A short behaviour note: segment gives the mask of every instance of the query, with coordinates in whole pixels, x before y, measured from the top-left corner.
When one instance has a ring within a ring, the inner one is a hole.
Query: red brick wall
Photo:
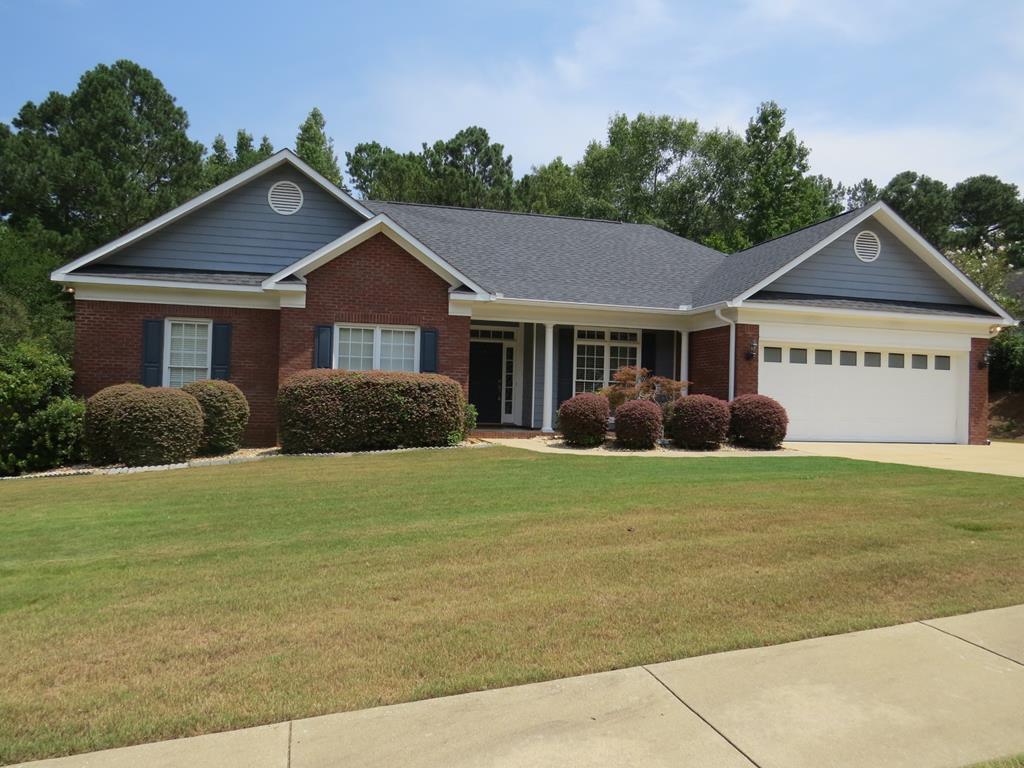
[[[143,320],[170,317],[196,317],[232,323],[232,339],[230,380],[243,391],[250,403],[251,415],[245,438],[246,445],[264,446],[276,444],[276,415],[278,312],[274,310],[77,300],[75,304],[75,346],[74,351],[75,391],[86,398],[105,386],[127,382],[140,382],[141,375]]]
[[[689,379],[692,383],[687,391],[691,394],[707,394],[724,400],[728,399],[729,345],[729,328],[728,325],[689,333]]]
[[[754,353],[751,359],[748,359],[752,342],[756,344],[759,340],[759,326],[755,324],[745,324],[739,323],[736,327],[736,369],[735,396],[758,393],[758,372],[759,350]]]
[[[971,343],[969,379],[969,444],[985,444],[988,439],[988,367],[983,363],[989,344],[989,340],[984,338],[972,338]]]
[[[383,234],[379,234],[307,275],[306,308],[282,308],[279,353],[280,360],[279,377],[280,382],[295,372],[311,368],[313,363],[313,339],[315,326],[342,322],[408,325],[438,329],[438,371],[451,377],[468,390],[469,343],[470,318],[448,315],[448,283]]]

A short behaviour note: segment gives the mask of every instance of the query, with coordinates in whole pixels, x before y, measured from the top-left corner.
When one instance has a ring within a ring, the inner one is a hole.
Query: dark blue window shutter
[[[164,320],[143,320],[143,342],[142,347],[143,355],[141,377],[141,383],[148,387],[158,387],[162,385],[163,354],[163,338]]]
[[[556,381],[556,408],[573,396],[574,383],[573,377],[574,337],[574,326],[558,326],[555,335],[557,368]]]
[[[315,328],[314,343],[314,351],[313,368],[332,368],[333,325],[322,325]]]
[[[211,372],[211,379],[229,380],[230,376],[231,343],[232,327],[230,323],[214,323],[212,329]]]
[[[438,371],[438,360],[437,353],[438,331],[434,329],[421,329],[420,338],[421,349],[420,352],[420,372],[435,373]]]

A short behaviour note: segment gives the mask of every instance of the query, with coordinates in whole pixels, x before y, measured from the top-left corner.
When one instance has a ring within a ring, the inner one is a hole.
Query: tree
[[[665,115],[657,116],[640,113],[632,121],[624,114],[615,115],[609,122],[606,143],[591,142],[576,170],[588,202],[587,215],[595,215],[640,223],[665,224],[667,212],[661,203],[666,199],[666,190],[678,183],[698,139],[698,123]]]
[[[958,247],[969,249],[1006,249],[1008,261],[1019,265],[1024,255],[1024,204],[1021,200],[1017,186],[990,175],[978,175],[961,181],[952,189],[953,215],[952,223],[954,231],[950,238]]]
[[[553,215],[582,216],[586,210],[582,185],[573,168],[565,163],[561,157],[557,157],[548,164],[533,168],[516,182],[514,190],[514,206],[516,210],[528,212]]]
[[[341,173],[338,164],[338,160],[333,147],[333,140],[326,135],[325,128],[326,122],[324,116],[318,108],[314,107],[300,127],[296,139],[296,154],[318,172],[333,183],[342,187]]]
[[[785,131],[785,110],[773,101],[762,103],[748,125],[746,133],[747,160],[743,212],[747,238],[754,243],[765,241],[826,218],[835,213],[835,193],[830,180],[826,186],[824,179],[807,177],[809,151],[792,130]]]
[[[253,135],[243,129],[239,129],[236,133],[234,150],[229,149],[225,138],[219,133],[212,142],[210,153],[204,158],[203,169],[204,186],[208,189],[225,181],[270,157],[274,152],[273,146],[267,136],[263,136],[258,147],[255,145]]]
[[[876,184],[869,178],[864,178],[848,188],[846,192],[846,205],[847,209],[851,210],[867,206],[880,199],[880,191]]]
[[[53,92],[39,104],[27,102],[9,126],[0,127],[0,216],[9,216],[10,225],[19,230],[35,220],[48,229],[69,238],[65,245],[73,252],[83,251],[112,239],[152,219],[189,198],[200,185],[202,145],[187,137],[188,117],[152,72],[132,62],[123,59],[110,66],[100,65],[85,73],[70,95]]]
[[[943,251],[950,243],[950,227],[953,216],[953,200],[949,189],[945,183],[910,170],[895,175],[881,191],[880,197],[935,247]]]
[[[356,190],[366,198],[410,202],[417,202],[480,208],[511,209],[513,202],[513,184],[512,157],[504,155],[504,145],[491,142],[486,130],[475,125],[460,131],[451,139],[438,141],[431,145],[423,144],[421,152],[401,154],[376,142],[359,143],[352,152],[346,152],[347,170]]]
[[[492,208],[506,210],[511,209],[513,181],[512,157],[504,155],[504,145],[491,142],[488,132],[479,126],[471,126],[460,131],[448,141],[437,141],[429,147],[424,143],[422,153],[430,185],[432,202],[472,208]]]

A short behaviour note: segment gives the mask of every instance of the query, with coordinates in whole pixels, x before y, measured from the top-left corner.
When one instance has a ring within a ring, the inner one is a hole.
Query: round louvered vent
[[[880,240],[874,232],[869,230],[863,230],[857,234],[854,240],[854,251],[857,257],[863,262],[869,263],[875,260],[880,256],[881,246]]]
[[[303,194],[301,188],[296,184],[290,181],[278,181],[271,186],[268,193],[268,201],[271,208],[277,213],[283,215],[291,215],[300,210],[303,204]]]

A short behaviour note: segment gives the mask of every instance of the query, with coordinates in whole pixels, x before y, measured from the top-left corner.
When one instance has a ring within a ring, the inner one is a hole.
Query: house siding
[[[105,258],[102,264],[150,268],[245,272],[272,274],[286,267],[364,222],[363,217],[335,198],[303,174],[291,168],[278,168],[255,179],[139,241]],[[302,189],[304,200],[302,208],[294,214],[287,216],[275,213],[268,204],[267,194],[272,184],[284,180],[292,181]]]
[[[827,246],[765,288],[764,290],[792,293],[887,300],[912,301],[967,305],[966,301],[925,263],[878,222],[870,222],[864,226],[856,228]],[[881,254],[875,261],[868,263],[860,261],[853,252],[854,237],[864,229],[869,229],[877,234],[881,243]]]
[[[74,366],[76,393],[88,398],[104,387],[127,382],[141,382],[143,327],[144,320],[162,320],[168,317],[193,317],[232,324],[232,342],[229,380],[242,390],[250,404],[250,421],[243,440],[247,446],[268,446],[276,444],[276,407],[278,352],[277,346],[279,315],[276,310],[77,300],[75,306]]]
[[[312,366],[314,328],[341,322],[416,326],[438,330],[438,372],[456,380],[468,392],[469,342],[470,317],[448,315],[448,283],[383,234],[378,234],[307,275],[306,308],[284,308],[280,309],[279,382]]]
[[[729,388],[729,325],[716,327],[689,333],[689,374],[690,384],[687,394],[705,394],[727,401]]]
[[[747,394],[756,394],[758,390],[758,380],[759,352],[755,351],[748,360],[748,355],[751,351],[751,345],[757,346],[759,342],[759,325],[738,323],[736,327],[735,372],[735,396]]]

